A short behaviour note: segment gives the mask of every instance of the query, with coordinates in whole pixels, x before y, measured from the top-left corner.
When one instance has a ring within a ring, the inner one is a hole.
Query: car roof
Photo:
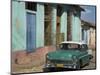
[[[66,44],[70,43],[82,45],[83,44],[87,44],[83,42],[79,42],[71,41],[64,41],[59,44],[67,43]]]

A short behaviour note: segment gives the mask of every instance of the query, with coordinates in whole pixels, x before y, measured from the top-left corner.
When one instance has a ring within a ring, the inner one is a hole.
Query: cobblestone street
[[[96,54],[95,56],[96,53],[94,49],[93,54],[93,59],[91,59],[90,64],[86,66],[83,68],[81,69],[96,69]]]

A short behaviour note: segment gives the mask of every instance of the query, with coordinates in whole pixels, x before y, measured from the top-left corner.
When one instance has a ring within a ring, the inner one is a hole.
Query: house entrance
[[[32,13],[37,11],[36,7],[37,9],[36,4],[37,3],[31,2],[26,2],[25,4],[26,12],[27,10],[26,15],[26,20],[27,24],[26,31],[26,48],[28,52],[31,52],[35,50],[36,46],[36,13]],[[30,13],[30,11],[31,11],[31,12]]]

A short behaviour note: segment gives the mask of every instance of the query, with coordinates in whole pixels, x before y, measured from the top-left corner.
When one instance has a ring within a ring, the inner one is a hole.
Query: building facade
[[[94,49],[95,49],[96,45],[95,47],[96,41],[95,37],[96,39],[96,26],[95,25],[85,21],[80,22],[82,23],[82,41],[83,41],[88,44],[89,48]]]
[[[15,0],[12,0],[12,51],[17,51],[22,50],[33,51],[37,48],[45,46],[54,45],[56,45],[63,41],[71,40],[74,41],[81,41],[81,21],[80,17],[81,15],[81,11],[83,11],[83,10],[80,6],[74,5],[58,4],[48,3],[30,2],[23,2]]]

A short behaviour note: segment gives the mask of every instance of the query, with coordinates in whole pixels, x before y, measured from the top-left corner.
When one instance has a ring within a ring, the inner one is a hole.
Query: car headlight
[[[53,63],[49,60],[47,60],[46,63],[46,67],[55,67],[55,64]]]
[[[50,56],[46,55],[46,65],[44,66],[49,67],[54,67],[55,66],[54,62],[53,64],[49,57]]]
[[[51,65],[49,60],[46,60],[45,68],[46,67],[50,67],[50,65]]]
[[[46,54],[46,58],[49,58],[48,54],[47,56]]]
[[[49,57],[47,53],[46,58],[46,63],[50,63]]]

